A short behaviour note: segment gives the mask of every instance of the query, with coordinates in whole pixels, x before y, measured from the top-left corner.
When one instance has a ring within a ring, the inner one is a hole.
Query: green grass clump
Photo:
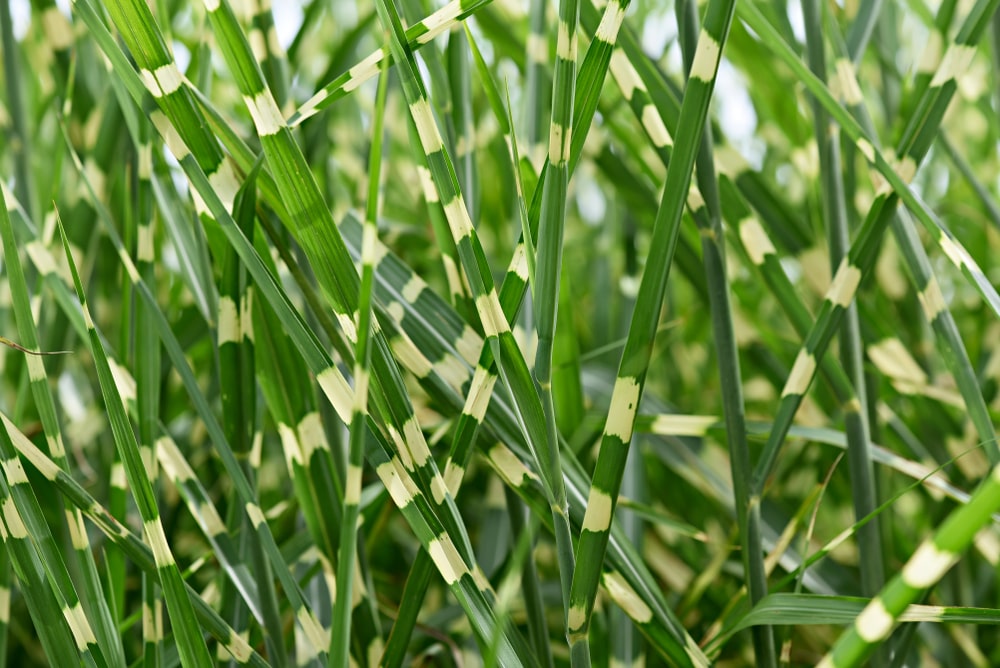
[[[0,2],[3,71],[0,236],[0,665],[115,666],[798,666],[1000,665],[1000,454],[994,429],[1000,410],[1000,184],[999,0],[888,3],[572,0],[335,3],[185,2]]]

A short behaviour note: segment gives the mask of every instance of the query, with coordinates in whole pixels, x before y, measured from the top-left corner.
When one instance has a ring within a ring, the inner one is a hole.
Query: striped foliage
[[[374,4],[75,0],[66,14],[53,0],[0,4],[0,186],[0,665],[452,666],[993,665],[1000,662],[996,581],[1000,511],[1000,322],[1000,212],[996,192],[998,0],[892,3],[576,0],[548,2],[377,0]]]

